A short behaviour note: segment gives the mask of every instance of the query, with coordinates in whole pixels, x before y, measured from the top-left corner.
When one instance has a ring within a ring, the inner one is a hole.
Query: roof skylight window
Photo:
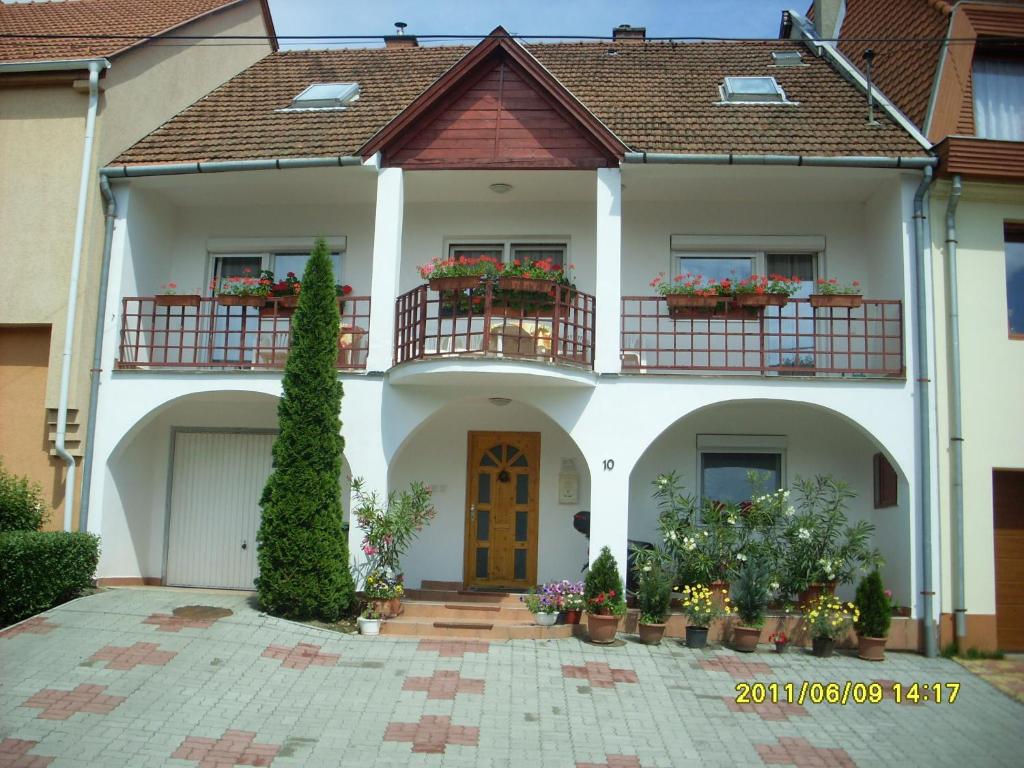
[[[358,98],[360,91],[359,84],[353,82],[343,83],[316,83],[309,86],[295,97],[288,109],[293,110],[320,109],[342,109]]]
[[[782,103],[786,101],[784,92],[773,77],[726,77],[721,88],[723,102],[732,103]]]
[[[777,51],[772,53],[773,64],[778,67],[786,67],[799,66],[803,64],[802,59],[802,54],[798,51]]]

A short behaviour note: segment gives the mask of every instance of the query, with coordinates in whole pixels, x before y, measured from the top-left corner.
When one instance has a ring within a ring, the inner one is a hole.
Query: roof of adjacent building
[[[942,0],[847,0],[846,11],[839,34],[839,49],[857,68],[864,69],[863,53],[868,48],[874,49],[875,57],[872,67],[873,81],[916,126],[924,127],[936,73],[949,27],[952,5]],[[878,37],[897,37],[902,38],[920,38],[927,42],[877,41]]]
[[[823,59],[814,57],[803,44],[789,41],[676,43],[648,41],[530,44],[525,47],[561,84],[634,152],[905,156],[926,154],[914,138],[886,115],[875,111],[879,125],[868,125],[865,95]],[[226,160],[353,155],[471,49],[465,46],[424,46],[418,47],[277,52],[266,57],[167,122],[117,158],[113,164],[148,164]],[[360,98],[342,111],[284,112],[298,93],[313,82],[359,82]],[[725,76],[774,76],[785,92],[787,104],[722,104],[719,87]],[[795,48],[803,54],[803,66],[774,67],[772,52]]]
[[[12,62],[75,59],[114,56],[145,42],[148,37],[169,33],[179,27],[215,12],[251,0],[64,0],[60,2],[41,2],[0,4],[0,62]],[[266,0],[260,0],[272,47],[277,48]],[[43,38],[39,35],[55,35],[59,37]]]

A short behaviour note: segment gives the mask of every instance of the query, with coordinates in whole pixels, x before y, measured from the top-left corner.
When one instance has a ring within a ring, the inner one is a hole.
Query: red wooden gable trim
[[[381,151],[385,165],[422,168],[589,168],[617,165],[627,148],[623,143],[500,27],[443,75],[359,151],[365,158]]]

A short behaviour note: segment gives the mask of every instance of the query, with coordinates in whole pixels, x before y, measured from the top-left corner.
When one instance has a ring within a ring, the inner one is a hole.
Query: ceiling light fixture
[[[511,402],[511,398],[501,397],[490,397],[488,399],[490,403],[496,406],[501,407],[507,406]]]
[[[507,183],[493,183],[488,186],[492,192],[499,194],[504,194],[512,190],[513,186]]]

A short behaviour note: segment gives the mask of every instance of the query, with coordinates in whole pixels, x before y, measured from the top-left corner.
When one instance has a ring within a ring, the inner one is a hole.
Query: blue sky
[[[413,34],[454,34],[483,35],[500,24],[514,34],[609,35],[612,28],[623,23],[647,27],[648,36],[777,37],[782,9],[791,8],[804,12],[810,0],[602,0],[432,0],[368,0],[364,3],[333,0],[269,0],[277,32],[281,35],[381,35],[394,33],[394,21],[405,21],[409,26],[407,32]],[[290,43],[286,47],[323,47],[314,41]],[[368,40],[354,45],[370,45]]]

